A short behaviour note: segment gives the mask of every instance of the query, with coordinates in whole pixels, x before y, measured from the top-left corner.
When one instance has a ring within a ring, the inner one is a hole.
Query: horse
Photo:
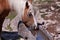
[[[35,19],[33,7],[31,3],[33,2],[30,0],[0,0],[0,36],[1,38],[2,26],[2,25],[6,16],[8,16],[9,12],[11,11],[15,11],[16,12],[18,16],[20,21],[24,22],[28,27],[31,26],[35,27],[36,29],[37,25],[36,18]],[[18,20],[18,22],[19,22],[19,21]]]

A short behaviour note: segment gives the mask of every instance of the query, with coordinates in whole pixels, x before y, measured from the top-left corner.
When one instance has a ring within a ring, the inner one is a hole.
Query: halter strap
[[[18,24],[18,29],[19,27],[19,26],[22,22],[23,24],[23,21],[19,21]]]
[[[29,26],[25,24],[28,22],[19,21],[18,24],[18,28],[19,30],[19,25],[23,23],[27,28]]]

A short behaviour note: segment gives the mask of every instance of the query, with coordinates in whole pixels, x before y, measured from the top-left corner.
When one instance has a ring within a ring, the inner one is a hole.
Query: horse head
[[[34,12],[33,7],[30,0],[26,2],[24,10],[24,15],[22,17],[23,22],[29,27],[32,27],[36,29],[37,28],[37,24],[36,19],[34,15]]]

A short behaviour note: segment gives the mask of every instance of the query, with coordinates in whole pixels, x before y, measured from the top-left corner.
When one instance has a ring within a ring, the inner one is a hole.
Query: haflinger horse
[[[9,12],[11,11],[15,11],[17,14],[19,18],[19,21],[17,22],[22,21],[29,27],[30,26],[37,28],[35,27],[37,27],[37,23],[34,15],[33,5],[32,7],[31,2],[32,4],[31,0],[0,0],[0,36],[1,38],[2,26],[3,22],[6,16],[8,16]]]

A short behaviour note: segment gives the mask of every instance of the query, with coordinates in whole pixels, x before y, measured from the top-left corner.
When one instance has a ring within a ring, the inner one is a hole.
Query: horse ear
[[[29,8],[28,2],[26,2],[26,8]]]
[[[29,1],[32,5],[32,0],[30,0]]]

